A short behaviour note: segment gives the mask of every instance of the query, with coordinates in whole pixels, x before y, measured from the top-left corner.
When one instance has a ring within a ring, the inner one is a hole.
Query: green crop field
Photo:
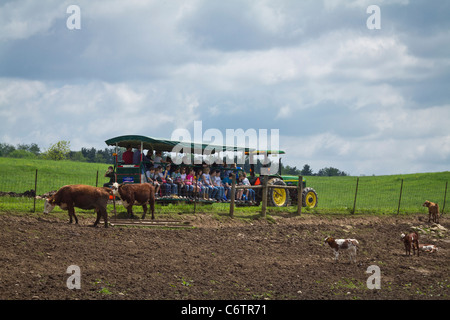
[[[354,206],[356,213],[392,214],[397,212],[404,213],[424,213],[428,210],[421,205],[426,200],[439,203],[441,210],[449,211],[449,197],[446,193],[446,189],[450,176],[450,172],[441,172],[437,173],[422,173],[401,175],[353,177],[349,176],[337,177],[325,177],[311,176],[305,177],[307,186],[316,189],[319,201],[316,209],[303,208],[303,212],[318,213],[352,213]],[[5,158],[0,157],[0,192],[13,192],[22,193],[29,190],[34,190],[36,185],[36,194],[40,195],[68,184],[84,184],[101,186],[109,180],[103,176],[109,164],[65,161],[37,160]],[[4,197],[0,198],[0,211],[20,211],[24,212],[41,211],[43,206],[43,201],[24,197]],[[157,212],[193,212],[192,205],[157,206]],[[202,211],[225,213],[229,210],[229,204],[214,204],[196,209]],[[296,206],[286,208],[269,208],[269,213],[284,212],[296,212]],[[246,214],[257,214],[261,208],[250,208],[238,208],[237,213]],[[137,213],[143,209],[136,208]]]

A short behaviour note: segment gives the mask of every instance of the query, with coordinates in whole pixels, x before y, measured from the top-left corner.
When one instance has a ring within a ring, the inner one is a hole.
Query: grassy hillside
[[[441,210],[444,206],[444,200],[446,183],[450,180],[450,172],[441,172],[437,173],[424,173],[401,175],[354,177],[345,176],[341,177],[305,177],[308,187],[313,187],[318,194],[319,204],[316,209],[309,210],[305,209],[304,212],[333,212],[348,213],[352,211],[355,199],[356,184],[358,179],[358,191],[356,201],[356,212],[387,213],[396,213],[399,205],[401,184],[403,178],[403,184],[400,205],[400,212],[426,212],[426,208],[422,207],[422,203],[427,200],[439,203]],[[34,189],[36,171],[37,169],[37,195],[59,189],[62,185],[81,183],[95,186],[98,172],[98,187],[109,180],[103,176],[109,164],[61,161],[17,159],[0,157],[0,191],[9,192],[9,191],[22,192]],[[11,210],[20,210],[29,211],[34,209],[34,199],[27,198],[0,197],[0,211]],[[158,211],[192,212],[192,208],[188,206],[159,207]],[[229,206],[225,204],[217,204],[200,210],[222,212],[226,213]],[[270,212],[287,211],[295,212],[295,207],[290,208],[270,208]],[[258,212],[257,208],[237,209],[247,214]],[[450,208],[450,191],[448,189],[445,206],[447,212]],[[36,211],[41,210],[42,203],[39,201]]]
[[[57,189],[66,184],[82,183],[96,186],[97,171],[98,169],[98,184],[101,185],[108,180],[103,177],[109,164],[79,162],[71,161],[58,161],[35,159],[17,159],[0,157],[0,191],[6,191],[23,192],[27,190],[34,189],[36,172],[37,169],[37,194],[41,194],[53,190]]]
[[[0,157],[0,191],[22,193],[26,191],[35,189],[36,171],[37,169],[37,175],[36,194],[40,195],[53,190],[56,190],[67,184],[86,184],[95,186],[98,172],[98,186],[102,185],[109,180],[103,176],[108,166],[107,164],[78,162],[70,161],[57,161],[37,159],[20,159]],[[43,201],[32,198],[24,197],[0,197],[0,211],[12,211],[29,212],[35,210],[42,213],[43,207]]]

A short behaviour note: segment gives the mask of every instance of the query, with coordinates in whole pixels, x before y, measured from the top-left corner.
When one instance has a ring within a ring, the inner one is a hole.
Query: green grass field
[[[397,212],[400,200],[400,212],[424,212],[428,209],[422,207],[423,201],[428,200],[438,203],[442,209],[444,204],[444,200],[446,185],[450,178],[450,172],[441,172],[437,173],[422,173],[402,175],[374,176],[359,177],[358,186],[358,191],[356,197],[356,211],[382,211],[388,213],[393,212]],[[346,208],[351,211],[353,208],[358,177],[313,177],[307,177],[307,185],[312,187],[317,190],[319,197],[319,207],[332,209],[337,208]],[[449,201],[448,197],[446,197],[446,208]]]
[[[356,185],[358,180],[358,190],[356,200],[356,213],[392,214],[398,212],[401,187],[400,213],[424,213],[428,210],[421,205],[426,199],[437,203],[448,212],[449,206],[450,190],[445,194],[446,185],[450,178],[450,172],[440,172],[438,173],[424,173],[400,175],[353,177],[319,177],[315,176],[305,177],[308,187],[313,187],[318,194],[319,203],[317,208],[311,209],[304,208],[303,212],[320,213],[351,213],[355,202]],[[109,164],[62,161],[18,159],[0,157],[0,191],[7,192],[22,192],[34,189],[37,169],[37,183],[36,194],[40,195],[51,190],[56,190],[67,184],[84,184],[101,186],[109,180],[103,176]],[[29,212],[34,210],[35,203],[33,198],[0,197],[0,211],[16,211]],[[157,213],[173,213],[194,212],[193,205],[170,205],[157,207]],[[229,204],[214,204],[206,206],[197,206],[196,212],[207,212],[225,214],[229,211]],[[260,208],[250,207],[251,208],[238,207],[234,213],[238,215],[255,215],[260,212]],[[287,208],[269,208],[269,214],[275,214],[279,212],[296,212],[296,206]],[[42,212],[43,200],[36,200],[35,212]],[[136,208],[138,214],[143,209]],[[446,201],[444,208],[444,197]]]

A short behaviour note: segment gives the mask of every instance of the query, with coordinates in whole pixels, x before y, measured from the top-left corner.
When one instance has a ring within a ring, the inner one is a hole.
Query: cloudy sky
[[[0,2],[0,142],[16,145],[36,143],[44,150],[59,140],[69,140],[72,151],[85,147],[106,148],[105,140],[119,135],[136,134],[169,139],[176,129],[186,129],[194,135],[194,121],[201,121],[203,132],[212,127],[225,134],[227,129],[279,129],[279,147],[286,152],[282,162],[301,169],[307,162],[315,172],[324,167],[336,167],[353,175],[372,175],[446,171],[450,169],[450,2],[446,0],[427,1],[423,0],[310,0],[193,0],[109,1],[14,0]],[[370,4],[380,7],[380,29],[368,29],[367,22],[373,13],[366,13]],[[74,20],[76,12],[67,9],[73,3],[80,8],[79,20]],[[68,29],[76,21],[80,21],[80,29]]]

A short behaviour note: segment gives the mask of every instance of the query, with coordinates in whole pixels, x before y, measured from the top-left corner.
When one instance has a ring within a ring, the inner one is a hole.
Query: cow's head
[[[44,208],[44,214],[48,214],[53,210],[56,205],[53,196],[50,197],[45,199]]]
[[[118,192],[120,184],[116,182],[114,182],[111,187],[111,191],[112,190],[114,195],[116,196],[120,196],[119,191]]]

